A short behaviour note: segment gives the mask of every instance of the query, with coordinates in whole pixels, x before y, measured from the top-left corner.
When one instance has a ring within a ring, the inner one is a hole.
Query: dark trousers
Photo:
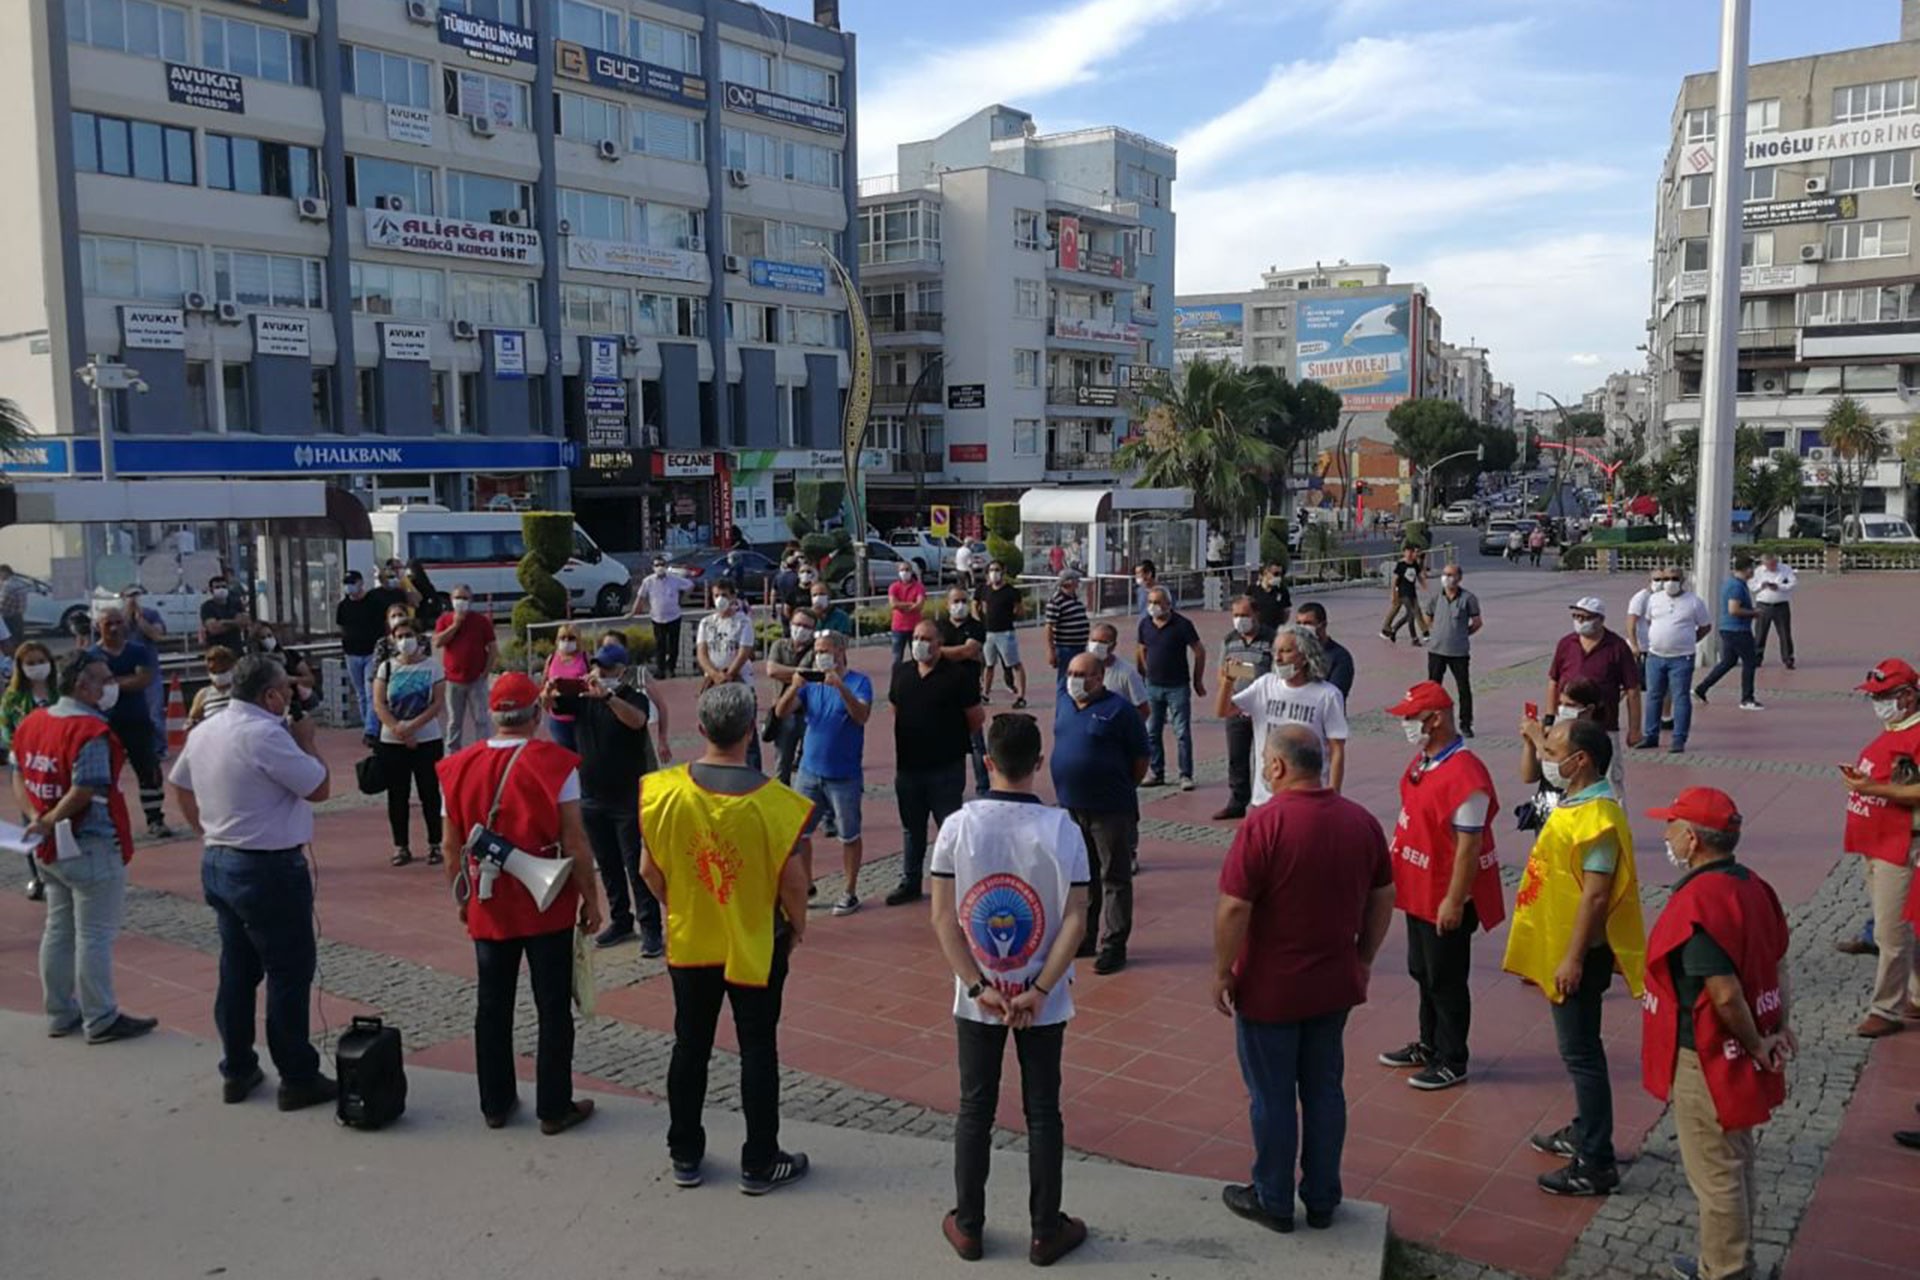
[[[570,751],[577,751],[575,728],[575,722],[571,719],[562,719],[555,717],[548,717],[547,724],[550,736],[554,743]]]
[[[1428,680],[1441,683],[1445,674],[1452,672],[1457,693],[1459,727],[1464,731],[1471,731],[1474,723],[1474,706],[1470,675],[1470,655],[1447,655],[1428,652],[1427,657]]]
[[[1792,632],[1792,613],[1789,601],[1776,604],[1760,604],[1756,606],[1758,616],[1754,623],[1754,641],[1759,661],[1764,661],[1769,632],[1778,629],[1780,655],[1785,663],[1790,666],[1796,661]]]
[[[1069,814],[1083,836],[1089,856],[1090,878],[1086,941],[1097,942],[1099,950],[1124,954],[1130,937],[1133,914],[1133,859],[1137,850],[1138,813],[1099,813],[1072,809]]]
[[[581,809],[582,821],[608,902],[608,926],[615,931],[631,930],[637,917],[642,931],[657,935],[662,927],[659,904],[640,877],[641,833],[636,793],[623,802],[609,803],[583,798]]]
[[[903,857],[902,884],[917,887],[921,884],[929,842],[928,827],[930,819],[935,827],[960,808],[964,800],[966,761],[962,759],[947,764],[923,769],[901,769],[895,775],[896,804],[903,824]]]
[[[989,1024],[956,1017],[960,1097],[955,1126],[956,1224],[965,1233],[978,1238],[984,1225],[986,1184],[989,1177],[992,1141],[1008,1028],[1003,1024]],[[1029,1207],[1032,1237],[1048,1238],[1059,1226],[1063,1178],[1064,1131],[1060,1100],[1065,1022],[1028,1027],[1012,1033],[1021,1074],[1022,1101],[1028,1137]]]
[[[572,927],[540,935],[499,940],[475,939],[477,996],[474,1036],[476,1067],[482,1113],[488,1116],[506,1115],[516,1096],[513,1042],[514,1009],[521,957],[525,955],[538,1027],[536,1055],[536,1115],[543,1120],[559,1120],[572,1106],[572,1068],[575,1034],[571,1005],[573,946]]]
[[[387,812],[393,844],[398,849],[410,847],[410,816],[412,792],[417,785],[429,846],[442,844],[442,803],[436,766],[444,754],[444,743],[436,740],[411,745],[381,742],[373,748],[387,782]]]
[[[776,719],[775,743],[777,755],[776,776],[783,785],[791,785],[791,780],[800,756],[805,733],[806,721],[803,712],[797,710],[787,716]]]
[[[789,945],[784,937],[777,938],[766,987],[751,987],[727,983],[722,966],[669,969],[675,1001],[675,1037],[667,1083],[670,1117],[668,1144],[673,1162],[697,1164],[705,1157],[706,1135],[701,1117],[707,1092],[710,1059],[723,997],[731,1006],[739,1049],[741,1106],[747,1132],[740,1161],[743,1173],[760,1174],[771,1166],[779,1152],[779,1071],[777,1033],[784,984],[787,974]]]
[[[128,765],[137,778],[140,806],[149,824],[163,821],[164,781],[160,763],[160,744],[156,743],[152,723],[145,711],[144,695],[134,695],[142,707],[139,719],[111,719],[111,729],[126,753]]]
[[[1611,981],[1615,961],[1610,948],[1603,946],[1589,950],[1585,959],[1579,989],[1551,1008],[1559,1052],[1574,1086],[1576,1114],[1572,1124],[1576,1158],[1585,1167],[1610,1170],[1616,1163],[1612,1140],[1613,1112],[1608,1065],[1602,1041],[1602,999]]]
[[[654,644],[654,664],[656,675],[663,678],[675,675],[679,665],[682,621],[677,618],[666,622],[655,619],[652,623],[652,633]]]
[[[221,943],[214,1021],[222,1042],[221,1076],[229,1080],[247,1080],[259,1065],[255,1045],[255,995],[264,977],[266,985],[265,1026],[268,1051],[283,1084],[305,1084],[320,1076],[320,1057],[309,1041],[309,1000],[316,964],[312,883],[306,859],[299,848],[270,852],[247,852],[213,844],[204,850],[202,864],[203,895],[215,912]]]
[[[1340,1163],[1346,1128],[1346,1108],[1342,1079],[1344,1067],[1343,1034],[1349,1011],[1342,1010],[1293,1023],[1267,1023],[1236,1017],[1237,1051],[1244,1081],[1250,1096],[1250,1116],[1255,1155],[1251,1176],[1262,1206],[1275,1216],[1290,1220],[1293,1216],[1296,1158],[1300,1167],[1299,1196],[1310,1211],[1331,1211],[1341,1201]]]
[[[990,789],[990,779],[986,765],[986,748],[984,728],[972,732],[970,740],[970,754],[976,795],[984,797]]]
[[[1407,914],[1408,970],[1419,991],[1419,1043],[1431,1052],[1437,1063],[1464,1072],[1469,1060],[1468,1040],[1471,1020],[1470,974],[1472,942],[1478,923],[1475,907],[1470,901],[1464,908],[1460,925],[1449,933],[1441,934],[1434,924]]]
[[[1737,664],[1741,667],[1740,677],[1742,703],[1754,701],[1754,681],[1759,658],[1753,634],[1747,631],[1720,630],[1717,635],[1721,645],[1721,654],[1717,663],[1697,687],[1702,692],[1708,691]]]
[[[1227,766],[1230,801],[1232,806],[1243,809],[1250,803],[1254,730],[1252,719],[1244,716],[1232,716],[1224,721],[1227,746]]]

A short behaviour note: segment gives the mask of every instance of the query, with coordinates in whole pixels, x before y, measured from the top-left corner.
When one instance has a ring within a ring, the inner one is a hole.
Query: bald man
[[[1134,860],[1138,839],[1137,784],[1147,775],[1148,747],[1145,727],[1129,700],[1105,687],[1105,664],[1094,653],[1080,652],[1068,662],[1064,694],[1056,703],[1051,771],[1057,798],[1081,831],[1087,845],[1092,875],[1088,898],[1088,926],[1080,953],[1095,955],[1094,972],[1106,975],[1124,969],[1132,921]]]

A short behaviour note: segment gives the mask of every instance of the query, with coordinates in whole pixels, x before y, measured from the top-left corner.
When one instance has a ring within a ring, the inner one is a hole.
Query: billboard
[[[1294,380],[1315,380],[1340,394],[1345,410],[1359,412],[1387,411],[1412,396],[1414,310],[1410,293],[1388,296],[1301,298],[1295,306],[1297,335]]]
[[[1175,347],[1242,347],[1244,327],[1242,303],[1208,305],[1177,305],[1173,308]]]

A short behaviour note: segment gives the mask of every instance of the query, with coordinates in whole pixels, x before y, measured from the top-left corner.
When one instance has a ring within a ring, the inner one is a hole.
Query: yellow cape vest
[[[666,925],[667,962],[674,967],[724,966],[726,981],[740,986],[765,986],[771,968],[779,880],[786,861],[798,843],[812,811],[812,802],[773,779],[745,794],[732,795],[706,790],[683,765],[643,776],[639,805],[645,849],[667,880]]]
[[[1605,939],[1633,997],[1642,996],[1647,945],[1628,819],[1619,803],[1610,797],[1557,806],[1541,829],[1527,861],[1513,911],[1503,968],[1533,982],[1556,1004],[1562,1000],[1554,985],[1554,975],[1564,957],[1582,893],[1582,861],[1588,849],[1610,830],[1620,845],[1605,921]]]

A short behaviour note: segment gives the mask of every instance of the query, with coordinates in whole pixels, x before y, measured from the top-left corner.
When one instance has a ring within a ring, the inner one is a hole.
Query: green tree
[[[1833,470],[1835,496],[1842,511],[1850,507],[1855,516],[1859,516],[1863,490],[1876,465],[1888,452],[1890,444],[1886,430],[1860,402],[1852,397],[1843,395],[1834,401],[1827,414],[1821,433],[1822,442],[1833,451],[1835,464]]]
[[[510,617],[516,637],[524,644],[530,625],[559,621],[567,615],[568,592],[556,575],[564,569],[572,550],[573,515],[563,512],[526,512],[521,517],[526,551],[517,569],[517,581],[527,594],[513,605]]]
[[[0,470],[4,470],[4,465],[12,450],[33,442],[34,434],[31,423],[17,402],[8,398],[0,397]]]
[[[1414,467],[1416,485],[1426,478],[1425,470],[1451,454],[1474,449],[1480,438],[1480,429],[1456,402],[1437,398],[1421,398],[1402,402],[1387,414],[1386,425],[1394,437],[1394,449]],[[1452,460],[1444,469],[1456,470],[1478,466],[1471,455]]]
[[[1782,510],[1793,510],[1801,498],[1804,486],[1799,458],[1788,449],[1769,450],[1765,446],[1764,433],[1757,427],[1743,425],[1737,428],[1735,442],[1735,477],[1733,501],[1735,507],[1751,512],[1751,525],[1756,537],[1760,537]]]
[[[1484,450],[1479,466],[1481,471],[1496,473],[1512,471],[1516,464],[1520,449],[1519,435],[1511,428],[1483,424],[1478,428],[1477,441]]]
[[[1562,412],[1555,438],[1563,442],[1569,442],[1578,439],[1604,435],[1604,418],[1599,412],[1583,411]]]
[[[1151,406],[1143,432],[1116,452],[1115,468],[1136,473],[1138,487],[1190,489],[1196,512],[1211,522],[1224,524],[1244,520],[1260,512],[1268,499],[1269,478],[1284,467],[1287,454],[1264,435],[1261,415],[1266,409],[1257,402],[1244,375],[1223,362],[1199,360],[1185,366],[1176,378],[1158,374],[1141,390],[1141,399]]]

